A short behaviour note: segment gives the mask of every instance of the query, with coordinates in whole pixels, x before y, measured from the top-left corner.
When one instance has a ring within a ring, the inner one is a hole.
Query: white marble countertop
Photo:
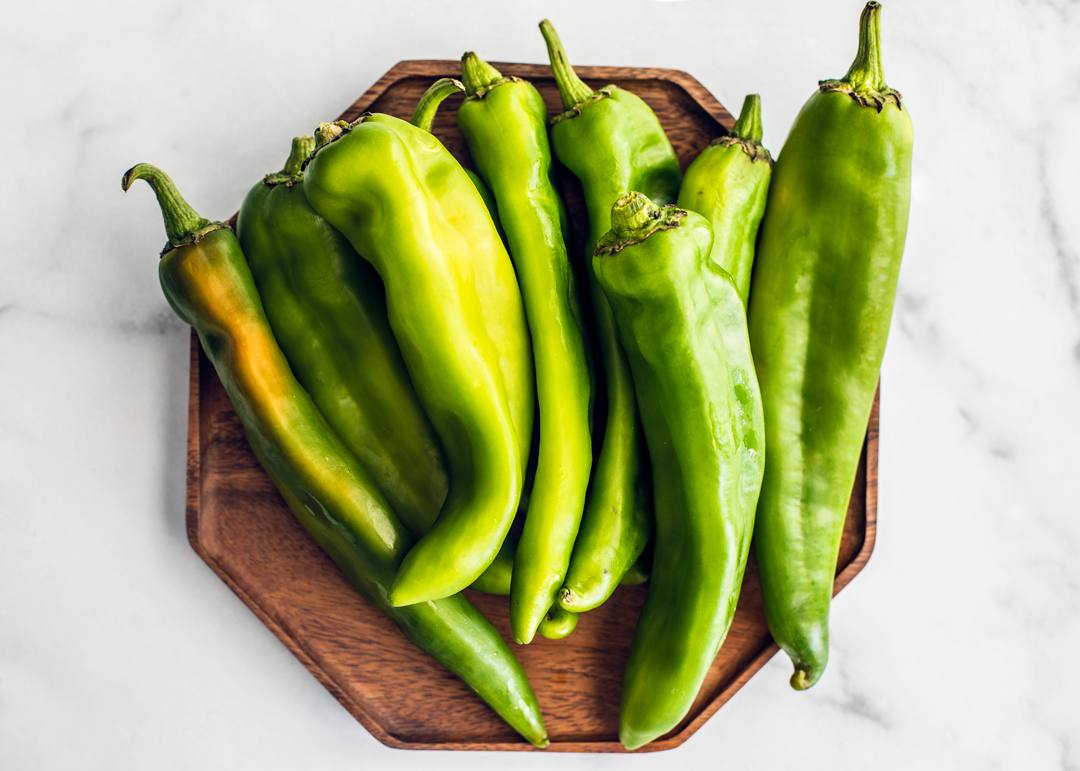
[[[766,145],[775,152],[818,78],[841,76],[854,55],[860,0],[752,4],[730,0],[510,3],[407,1],[375,4],[329,0],[307,15],[289,2],[63,2],[5,5],[0,62],[4,78],[0,325],[0,761],[3,769],[327,769],[409,767],[528,768],[862,768],[1080,769],[1080,666],[1080,393],[1080,4],[1066,0],[885,0],[884,33],[887,81],[903,93],[916,127],[913,208],[898,302],[883,374],[878,540],[871,563],[834,602],[832,660],[823,682],[805,694],[789,689],[787,658],[778,656],[679,750],[637,757],[405,752],[386,748],[369,735],[189,548],[184,527],[188,329],[171,313],[158,286],[155,263],[164,232],[148,190],[122,195],[119,176],[136,161],[151,161],[170,172],[193,205],[207,217],[230,216],[253,181],[281,163],[284,141],[337,114],[399,59],[457,57],[468,47],[490,60],[545,61],[539,18],[555,20],[574,63],[678,68],[690,72],[734,111],[750,90],[763,94]]]

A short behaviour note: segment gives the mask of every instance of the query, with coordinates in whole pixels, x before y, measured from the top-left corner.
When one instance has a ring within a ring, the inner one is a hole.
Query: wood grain
[[[214,370],[192,333],[188,460],[187,525],[191,546],[326,687],[380,742],[400,749],[535,750],[506,725],[458,679],[409,643],[391,622],[364,602],[291,514],[248,446],[242,427]],[[558,642],[539,637],[529,646],[511,645],[527,671],[541,704],[552,745],[545,751],[623,752],[617,733],[621,680],[634,628],[648,587],[621,587],[603,607],[582,615],[574,634]],[[594,89],[612,83],[636,92],[656,111],[684,168],[707,143],[732,127],[734,118],[691,75],[673,70],[583,67],[577,71]],[[688,716],[674,731],[637,752],[669,749],[683,743],[777,652],[765,623],[756,564],[751,556],[732,628]],[[878,400],[876,396],[843,535],[834,594],[844,587],[867,563],[876,535]],[[408,119],[420,95],[436,78],[460,75],[456,61],[401,61],[341,116],[350,121],[366,111],[384,112]],[[553,113],[562,110],[556,88],[547,66],[494,63],[505,74],[527,78],[537,86]],[[433,131],[464,164],[471,164],[454,116],[461,97],[454,96],[442,107]],[[470,599],[497,626],[505,639],[511,640],[507,598],[466,591]],[[577,182],[564,178],[564,191],[577,238],[583,242],[588,227]]]

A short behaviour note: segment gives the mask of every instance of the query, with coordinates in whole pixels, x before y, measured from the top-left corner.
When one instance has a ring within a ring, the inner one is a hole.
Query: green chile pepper
[[[438,439],[421,407],[388,322],[382,281],[372,266],[358,256],[347,240],[312,209],[303,191],[302,162],[315,147],[314,137],[297,137],[283,171],[268,175],[247,193],[237,220],[237,237],[250,268],[274,334],[294,374],[334,430],[367,469],[397,515],[417,538],[431,529],[447,493],[447,477]],[[472,587],[492,593],[508,595],[515,540],[509,536],[496,560]]]
[[[632,379],[607,300],[590,265],[588,269],[593,316],[606,378],[606,412],[597,417],[604,421],[602,446],[597,457],[580,530],[559,602],[564,609],[580,612],[595,608],[607,599],[644,548],[652,532],[652,516],[643,468],[644,450]],[[558,87],[567,112],[555,117],[550,130],[554,156],[580,180],[588,212],[590,232],[587,254],[591,254],[599,237],[609,230],[611,205],[627,190],[637,190],[665,204],[677,199],[680,180],[679,162],[655,114],[638,96],[611,85],[594,93],[574,72],[550,21],[540,23]]]
[[[554,640],[563,639],[571,634],[577,626],[579,614],[566,611],[556,603],[551,606],[538,625],[536,630],[544,637]]]
[[[222,223],[210,223],[191,210],[164,172],[142,163],[124,174],[124,190],[139,178],[148,181],[159,200],[169,240],[159,264],[160,281],[170,305],[183,320],[194,327],[241,420],[253,450],[299,521],[339,566],[352,584],[369,602],[393,620],[405,636],[463,680],[521,735],[539,747],[548,743],[536,697],[521,666],[495,628],[460,594],[406,608],[392,608],[387,596],[399,564],[413,538],[388,505],[376,482],[323,418],[315,404],[296,379],[275,340],[245,258],[233,233]]]
[[[595,272],[610,301],[631,367],[653,468],[656,524],[653,567],[647,597],[635,633],[623,681],[619,735],[627,749],[635,749],[673,729],[685,717],[728,631],[735,610],[747,559],[764,462],[764,422],[742,301],[729,275],[710,260],[712,230],[704,217],[670,206],[660,207],[634,191],[617,201],[611,212],[612,230],[599,241],[594,258]]]
[[[828,615],[842,531],[875,392],[890,323],[909,212],[912,126],[899,94],[885,85],[880,54],[880,4],[870,1],[861,15],[858,54],[844,79],[823,82],[799,113],[776,164],[760,236],[749,305],[749,329],[765,406],[768,457],[757,519],[756,549],[767,620],[775,640],[794,662],[793,687],[804,690],[819,680],[828,659]]]
[[[382,283],[374,269],[356,253],[348,241],[312,209],[304,193],[301,164],[315,147],[314,137],[298,137],[283,172],[269,175],[249,191],[239,212],[236,235],[251,271],[273,332],[294,373],[331,426],[374,478],[396,514],[417,537],[424,534],[432,525],[446,496],[447,480],[438,439],[420,405],[387,319]]]
[[[389,320],[421,402],[439,437],[449,468],[449,493],[434,526],[404,558],[389,598],[397,607],[448,596],[472,584],[497,556],[517,510],[528,453],[535,405],[531,347],[521,297],[510,259],[479,193],[460,165],[432,134],[386,114],[364,115],[345,129],[325,123],[319,130],[325,142],[307,162],[304,189],[311,206],[348,239],[357,252],[374,265],[384,282]]]
[[[680,189],[677,205],[681,208],[696,212],[710,221],[714,235],[711,259],[727,272],[735,282],[745,307],[749,293],[756,238],[765,207],[773,162],[770,153],[762,145],[761,103],[759,95],[753,94],[746,97],[738,120],[730,133],[713,141],[688,167]]]
[[[584,324],[566,248],[567,216],[560,195],[555,191],[544,100],[534,86],[518,78],[507,78],[470,51],[462,57],[462,76],[467,96],[458,111],[458,123],[479,173],[493,192],[521,288],[532,340],[539,412],[539,454],[523,530],[515,559],[510,597],[511,624],[516,642],[529,643],[554,602],[564,580],[581,519],[592,463],[590,424],[591,384],[584,337]]]
[[[508,533],[494,561],[470,587],[489,594],[509,595],[517,546],[517,537],[512,533]],[[410,121],[415,126],[431,134],[434,119],[440,105],[449,95],[465,92],[464,84],[452,78],[444,78],[435,82],[420,99]],[[498,213],[495,198],[481,177],[469,169],[465,170],[481,197],[499,235],[505,246],[507,241]],[[532,472],[535,467],[536,447],[531,447],[518,510],[519,515],[526,509],[532,482]],[[533,432],[533,445],[538,444],[538,435]]]

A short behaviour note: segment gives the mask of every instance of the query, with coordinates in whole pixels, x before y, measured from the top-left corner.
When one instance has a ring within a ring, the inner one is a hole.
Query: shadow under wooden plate
[[[251,452],[242,427],[215,372],[192,333],[186,525],[192,547],[327,688],[378,740],[392,747],[419,749],[533,750],[459,680],[407,641],[390,621],[367,604],[296,521]],[[558,642],[539,637],[527,647],[510,644],[529,676],[541,704],[551,743],[546,751],[622,752],[617,735],[621,680],[634,629],[648,587],[621,587],[604,606],[582,615],[574,634]],[[581,67],[578,72],[594,89],[612,83],[636,92],[657,112],[684,168],[703,147],[734,125],[731,115],[692,76],[673,70]],[[638,752],[676,748],[704,724],[777,650],[766,627],[756,564],[751,553],[734,622],[687,718],[673,731]],[[876,397],[843,533],[834,593],[843,588],[868,561],[876,533],[878,402]],[[419,96],[436,78],[461,74],[455,61],[401,61],[341,116],[351,121],[367,110],[409,118]],[[542,92],[552,114],[562,108],[547,66],[494,63],[505,74],[527,78]],[[463,163],[471,163],[454,118],[460,95],[443,105],[433,131]],[[469,599],[497,626],[505,639],[511,640],[507,599],[469,591]],[[564,179],[564,189],[577,240],[586,238],[587,221],[577,182]]]

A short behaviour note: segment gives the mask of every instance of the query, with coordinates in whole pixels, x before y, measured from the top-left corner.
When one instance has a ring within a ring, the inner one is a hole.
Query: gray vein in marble
[[[1040,192],[1040,202],[1039,211],[1046,229],[1058,268],[1060,278],[1065,287],[1067,300],[1072,313],[1080,321],[1080,289],[1076,273],[1077,254],[1063,233],[1050,184],[1048,169],[1048,151],[1046,139],[1041,139],[1035,146],[1037,162],[1037,175]],[[1071,350],[1075,365],[1080,366],[1080,336]]]
[[[1050,186],[1048,171],[1048,148],[1044,138],[1035,145],[1040,193],[1040,202],[1039,211],[1042,218],[1059,267],[1059,274],[1065,286],[1070,309],[1080,318],[1080,287],[1078,287],[1075,266],[1077,259],[1074,251],[1063,234]]]
[[[1002,443],[996,443],[990,446],[990,454],[997,459],[1004,461],[1012,461],[1015,457],[1015,450],[1011,445]]]
[[[1072,743],[1067,735],[1062,737],[1061,741],[1062,749],[1062,771],[1080,771],[1080,760],[1073,751]]]
[[[1062,21],[1067,23],[1071,21],[1070,12],[1076,11],[1080,6],[1077,0],[1021,0],[1021,5],[1025,7],[1030,7],[1034,6],[1047,8],[1056,14]]]
[[[910,340],[919,351],[951,360],[957,364],[962,372],[972,378],[975,386],[982,388],[985,384],[985,375],[980,367],[975,366],[953,346],[946,345],[937,324],[929,320],[929,311],[934,310],[928,306],[926,298],[902,287],[898,288],[893,320],[893,327]]]
[[[866,694],[854,687],[850,673],[842,662],[846,658],[843,648],[833,641],[831,645],[833,653],[830,669],[839,682],[842,697],[836,698],[831,696],[822,698],[823,702],[838,709],[844,713],[872,723],[888,731],[892,725],[885,715]]]
[[[115,325],[124,333],[134,335],[152,335],[163,336],[189,327],[170,308],[166,307],[154,313],[133,319],[125,319],[120,321]]]

